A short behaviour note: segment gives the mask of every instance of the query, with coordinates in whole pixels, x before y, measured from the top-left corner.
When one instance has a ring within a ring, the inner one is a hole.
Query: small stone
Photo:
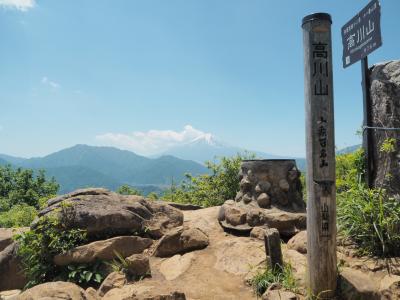
[[[256,238],[260,240],[264,240],[264,237],[266,232],[266,228],[264,227],[257,226],[253,228],[250,233],[250,237]]]
[[[235,226],[238,225],[244,224],[246,221],[246,213],[241,210],[233,207],[228,209],[225,212],[225,218],[227,222]]]
[[[247,192],[251,189],[252,185],[250,181],[246,178],[243,178],[240,182],[240,186],[242,191]]]
[[[128,264],[128,272],[129,276],[135,277],[135,278],[147,276],[151,274],[149,259],[148,257],[142,254],[135,254],[126,258],[126,260]]]
[[[252,196],[249,194],[245,194],[242,199],[245,204],[246,202],[246,204],[251,202],[252,200]]]
[[[263,225],[265,222],[264,214],[258,209],[253,209],[249,210],[246,216],[246,223],[251,226],[256,226]]]
[[[298,178],[300,174],[299,170],[295,167],[293,167],[288,173],[288,179],[292,181]]]
[[[269,207],[271,203],[270,198],[267,193],[262,193],[258,196],[257,201],[258,205],[262,208],[266,208]]]
[[[286,181],[288,180],[282,179],[279,182],[279,186],[284,192],[288,192],[290,187],[289,183]]]
[[[241,201],[242,197],[243,197],[243,193],[240,191],[236,194],[235,201],[237,202]]]
[[[112,272],[104,279],[100,287],[97,292],[100,297],[104,296],[108,291],[114,288],[120,288],[126,284],[127,280],[125,274],[124,274],[120,272]]]
[[[295,300],[299,298],[294,293],[289,291],[275,290],[269,290],[262,296],[262,300]]]
[[[262,192],[268,192],[271,186],[271,183],[267,181],[261,181],[257,184],[260,186]]]
[[[90,287],[85,290],[85,291],[87,295],[91,297],[90,299],[96,300],[100,299],[100,297],[97,293],[97,291],[92,287]]]

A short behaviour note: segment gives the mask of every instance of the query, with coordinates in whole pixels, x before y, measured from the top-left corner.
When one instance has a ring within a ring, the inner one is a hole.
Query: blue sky
[[[318,11],[330,12],[333,20],[334,72],[336,140],[338,148],[352,145],[360,142],[355,133],[362,123],[362,101],[360,67],[358,63],[344,70],[341,61],[342,50],[340,28],[369,1],[278,0],[229,1],[197,0],[131,0],[84,0],[80,1],[60,0],[0,0],[0,152],[25,157],[43,155],[76,144],[112,145],[146,154],[161,151],[164,144],[181,143],[209,133],[232,145],[281,155],[300,156],[305,154],[302,33],[300,24],[303,16]],[[371,63],[400,58],[399,19],[400,0],[381,0],[383,46],[368,57]]]

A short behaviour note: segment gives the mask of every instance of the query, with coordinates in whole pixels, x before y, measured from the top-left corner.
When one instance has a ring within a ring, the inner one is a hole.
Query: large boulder
[[[183,215],[181,211],[161,201],[153,201],[140,196],[131,196],[121,195],[102,188],[91,188],[87,189],[81,189],[68,194],[51,199],[47,203],[47,207],[39,212],[39,216],[47,216],[52,215],[58,218],[68,227],[85,229],[89,237],[97,239],[111,236],[122,235],[128,235],[134,233],[140,234],[145,233],[154,238],[160,238],[164,233],[170,229],[183,224]],[[36,226],[34,222],[31,226]]]
[[[307,252],[307,231],[301,231],[290,239],[287,244],[287,248],[295,250],[301,253],[306,254]]]
[[[377,127],[400,128],[400,60],[395,61],[391,61],[374,65],[370,71],[370,91],[372,106],[372,126]],[[393,195],[400,195],[400,168],[398,167],[400,162],[400,130],[375,130],[371,130],[372,136],[374,171],[373,183],[375,187],[385,187],[389,193]],[[394,152],[388,153],[379,150],[387,138],[395,138],[395,147]]]
[[[186,228],[180,227],[170,231],[159,240],[154,252],[154,255],[158,257],[168,257],[172,256],[176,254],[182,254],[194,250],[202,249],[208,246],[209,242],[208,236],[204,232],[197,228]]]
[[[59,281],[57,282],[50,282],[38,285],[31,288],[25,291],[17,297],[18,300],[80,300],[96,300],[91,295],[87,293],[81,288],[75,284],[68,282],[63,282]]]
[[[6,290],[21,289],[25,286],[27,282],[27,278],[24,274],[23,269],[21,265],[21,262],[17,255],[17,247],[16,243],[11,243],[13,244],[8,245],[4,250],[0,252],[0,291]]]
[[[81,246],[72,249],[65,253],[56,255],[54,258],[54,262],[56,265],[63,266],[73,263],[90,263],[96,260],[111,260],[115,258],[117,253],[124,258],[133,254],[141,253],[152,245],[153,240],[136,236],[121,236],[105,240],[97,241]]]

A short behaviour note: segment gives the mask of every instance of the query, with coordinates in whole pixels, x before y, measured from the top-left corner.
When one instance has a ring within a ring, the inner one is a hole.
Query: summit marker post
[[[331,15],[324,13],[316,13],[304,17],[302,21],[304,54],[304,73],[306,118],[307,190],[308,197],[307,204],[307,281],[308,287],[313,296],[317,296],[321,299],[331,299],[335,297],[337,282],[336,233],[336,204],[334,118],[333,99],[332,51],[331,30]]]

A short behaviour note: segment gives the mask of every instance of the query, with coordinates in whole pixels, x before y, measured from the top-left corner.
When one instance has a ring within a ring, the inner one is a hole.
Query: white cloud
[[[124,149],[131,150],[137,153],[145,155],[151,155],[160,153],[172,147],[184,144],[200,138],[210,138],[212,135],[196,129],[190,125],[186,125],[183,130],[179,132],[171,130],[150,130],[146,132],[137,131],[130,134],[118,133],[107,133],[96,136],[96,139],[104,144],[118,147]]]
[[[43,78],[42,76],[41,82],[42,84],[51,86],[51,87],[55,89],[60,88],[60,84],[54,81],[52,81],[45,76]]]
[[[36,5],[35,0],[0,0],[0,6],[3,7],[16,9],[22,11],[26,11],[32,8]]]

